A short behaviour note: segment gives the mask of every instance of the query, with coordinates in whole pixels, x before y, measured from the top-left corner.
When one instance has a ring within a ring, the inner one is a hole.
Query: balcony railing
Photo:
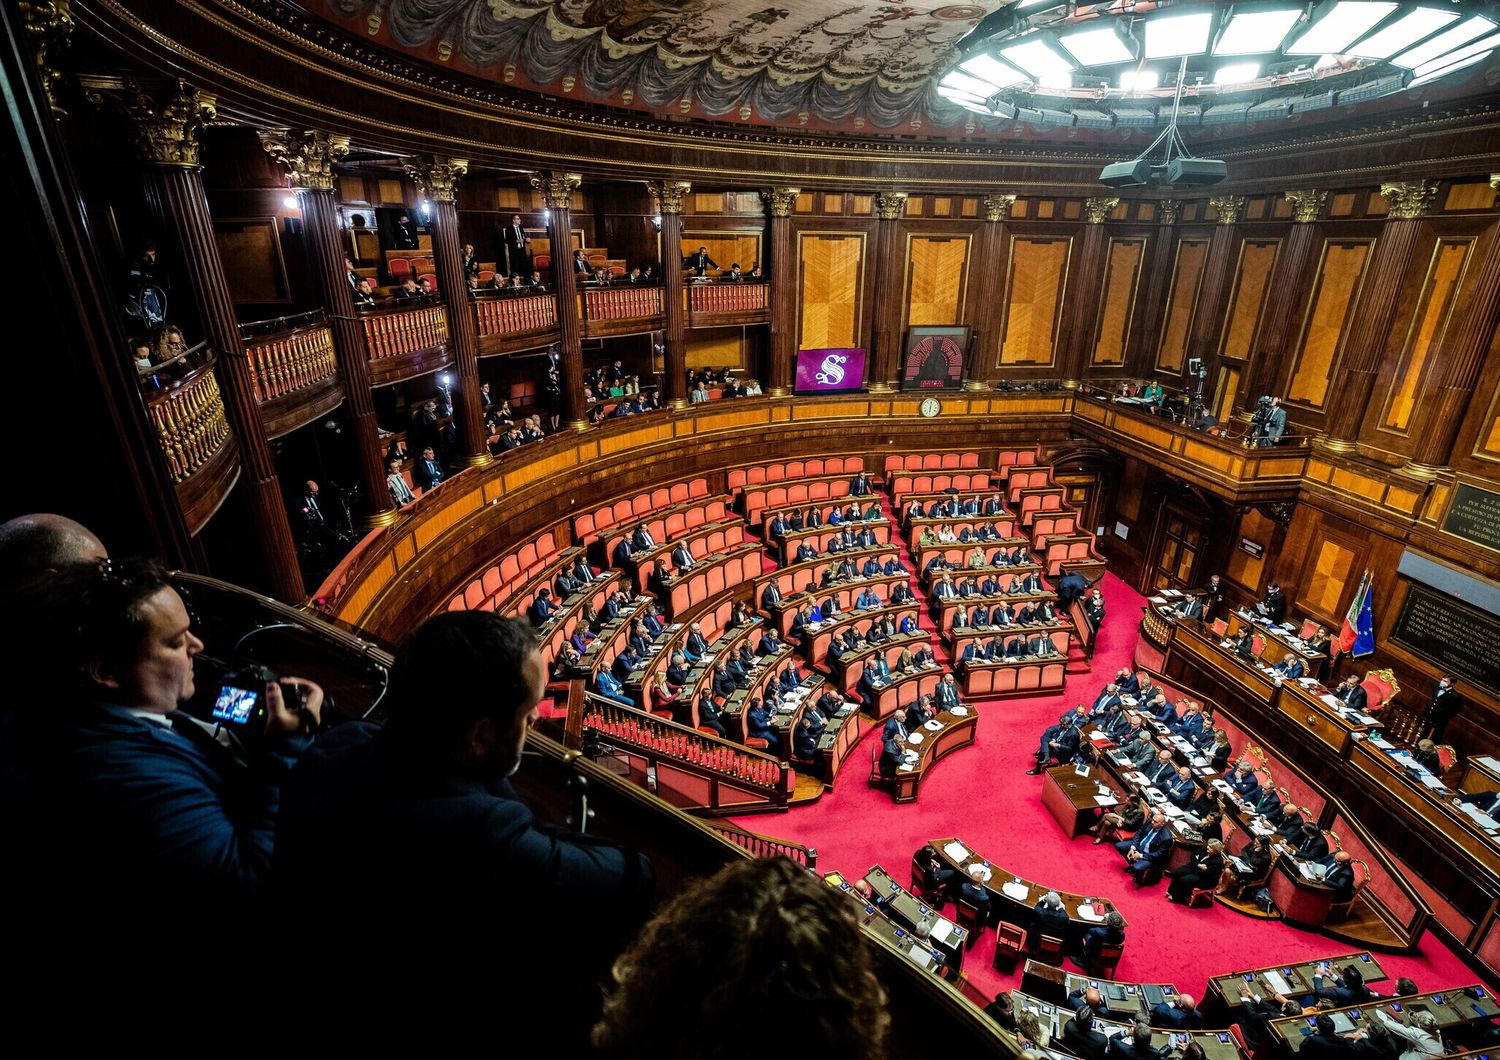
[[[427,306],[415,308],[378,311],[360,317],[368,359],[373,361],[405,355],[446,345],[449,335],[446,308],[442,306]]]
[[[608,321],[647,318],[663,314],[663,289],[659,287],[624,286],[584,290],[584,317],[590,321]]]
[[[291,393],[327,379],[337,372],[331,329],[325,323],[315,326],[247,342],[246,351],[250,367],[252,384],[257,401],[262,402]]]
[[[214,369],[215,358],[210,357],[207,362],[179,381],[148,397],[147,411],[175,482],[182,483],[211,459],[224,445],[230,436],[230,429]]]
[[[689,287],[689,309],[693,314],[708,313],[750,312],[767,309],[769,285],[762,283],[716,283],[712,284],[699,284]]]
[[[556,326],[557,320],[555,295],[537,295],[519,296],[503,295],[495,297],[483,297],[474,300],[478,317],[479,333],[482,337],[513,334],[546,329]]]

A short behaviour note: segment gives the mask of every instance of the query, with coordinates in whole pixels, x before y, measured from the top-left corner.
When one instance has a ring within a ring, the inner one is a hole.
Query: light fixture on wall
[[[652,217],[651,221],[656,231],[660,231],[663,223],[661,215],[656,215]]]

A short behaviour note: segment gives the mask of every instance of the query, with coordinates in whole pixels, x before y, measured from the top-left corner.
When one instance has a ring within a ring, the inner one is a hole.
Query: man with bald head
[[[0,525],[0,593],[9,596],[38,576],[57,572],[71,566],[105,558],[108,552],[97,537],[85,527],[73,520],[56,514],[36,513],[19,516]]]

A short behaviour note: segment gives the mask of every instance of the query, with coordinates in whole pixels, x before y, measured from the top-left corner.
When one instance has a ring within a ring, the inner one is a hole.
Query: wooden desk
[[[917,733],[910,734],[908,738],[921,734],[921,743],[916,745],[918,757],[914,766],[899,766],[895,776],[894,799],[897,803],[916,802],[922,780],[930,769],[950,753],[973,744],[977,727],[978,713],[974,705],[964,704],[951,711],[939,711],[933,721],[940,727],[936,729],[925,726]]]
[[[828,544],[842,535],[843,529],[848,528],[859,534],[867,530],[873,533],[877,545],[887,545],[890,541],[890,521],[882,520],[853,521],[833,526],[826,525],[814,528],[790,532],[784,535],[780,544],[779,557],[783,563],[795,556],[798,548],[804,542],[811,544],[825,560],[835,560],[853,550],[829,551]],[[856,546],[867,548],[873,546]]]
[[[939,630],[945,633],[954,628],[954,616],[961,607],[967,616],[975,606],[982,605],[989,609],[1000,604],[1009,603],[1016,607],[1049,599],[1056,605],[1058,600],[1056,592],[1048,590],[1025,594],[1007,594],[973,595],[969,597],[954,596],[946,599],[938,597],[929,590],[928,596],[932,603]]]
[[[1203,1005],[1233,1009],[1237,1007],[1240,995],[1247,986],[1265,998],[1279,992],[1289,997],[1297,997],[1312,993],[1313,977],[1319,965],[1327,961],[1333,975],[1337,976],[1345,967],[1353,965],[1359,968],[1366,984],[1385,981],[1389,978],[1373,954],[1367,951],[1356,951],[1318,960],[1240,970],[1209,979]],[[1268,978],[1268,973],[1274,973],[1279,981]]]
[[[1253,613],[1240,609],[1231,612],[1227,617],[1229,633],[1237,633],[1241,628],[1249,627],[1255,635],[1262,637],[1264,645],[1259,657],[1266,662],[1273,665],[1281,661],[1286,654],[1291,654],[1302,661],[1310,676],[1319,663],[1327,659],[1326,654],[1312,650],[1298,638],[1279,627],[1270,626],[1257,620]]]
[[[1219,639],[1196,623],[1181,621],[1176,624],[1168,654],[1180,653],[1193,657],[1201,667],[1212,672],[1216,679],[1230,685],[1238,686],[1241,694],[1264,708],[1270,707],[1280,687],[1262,670],[1221,646]]]
[[[961,686],[965,695],[976,698],[997,698],[1033,694],[1040,691],[1063,691],[1066,680],[1066,657],[1063,653],[1050,656],[1031,657],[978,661],[972,661],[963,667]]]
[[[1356,734],[1363,734],[1379,723],[1375,718],[1345,709],[1342,705],[1334,706],[1327,702],[1324,697],[1332,698],[1333,693],[1319,682],[1308,685],[1299,680],[1281,682],[1277,709],[1306,731],[1319,739],[1338,755],[1347,757]]]
[[[1095,1013],[1100,1017],[1129,1024],[1141,1019],[1155,1004],[1176,996],[1178,992],[1174,984],[1166,983],[1155,984],[1102,980],[1076,974],[1029,958],[1025,964],[1019,989],[1026,994],[1044,1001],[1065,1006],[1072,991],[1093,987],[1099,990],[1104,1003]]]
[[[1276,859],[1267,882],[1267,889],[1286,921],[1312,928],[1321,927],[1326,920],[1333,901],[1333,890],[1320,882],[1307,878],[1300,872],[1298,859],[1284,856]]]
[[[961,969],[962,957],[968,932],[919,900],[898,883],[883,867],[876,865],[867,872],[864,879],[871,889],[872,895],[877,906],[887,917],[921,937],[926,937],[929,943],[946,954],[948,962],[955,972]]]
[[[1340,1035],[1347,1035],[1362,1029],[1378,1010],[1398,1020],[1407,1012],[1427,1011],[1435,1017],[1441,1032],[1457,1031],[1473,1024],[1487,1022],[1500,1014],[1500,1009],[1487,988],[1474,984],[1468,986],[1416,995],[1397,999],[1387,999],[1327,1010],[1323,1013],[1333,1018]],[[1309,1017],[1296,1016],[1275,1019],[1268,1022],[1273,1039],[1292,1052],[1296,1052],[1312,1030]]]
[[[874,904],[867,900],[837,871],[824,875],[825,882],[845,895],[856,904],[862,931],[882,939],[904,954],[918,967],[940,978],[946,966],[944,952],[933,947],[910,931],[887,918]]]
[[[1088,777],[1078,776],[1078,768],[1070,763],[1045,769],[1042,791],[1042,802],[1063,829],[1070,840],[1085,832],[1094,821],[1096,812],[1102,808],[1109,809],[1120,805],[1120,788],[1111,784],[1114,794],[1106,804],[1097,801],[1100,785],[1099,770],[1087,767]]]
[[[951,529],[956,536],[964,529],[971,530],[971,537],[981,526],[992,527],[998,537],[989,540],[994,541],[1006,540],[1012,543],[1008,546],[1013,548],[1017,544],[1025,545],[1029,542],[1024,536],[1017,533],[1015,516],[1008,512],[988,517],[982,514],[973,514],[950,517],[933,517],[927,516],[906,519],[909,541],[919,542],[921,533],[930,527],[935,533],[944,527]],[[972,542],[961,542],[966,545]]]
[[[987,860],[960,840],[951,838],[929,839],[929,844],[948,867],[958,870],[967,879],[970,865],[981,865],[990,875],[984,886],[1001,920],[1029,926],[1036,902],[1052,888],[1030,882]],[[1086,930],[1103,923],[1104,915],[1116,909],[1108,899],[1079,895],[1057,889],[1069,918],[1069,929],[1065,944],[1076,944]],[[1096,903],[1103,906],[1103,914],[1095,913],[1091,907]],[[1012,885],[1016,893],[1006,892],[1005,885]],[[1081,915],[1080,910],[1087,908],[1087,915]]]
[[[903,618],[910,617],[915,621],[920,618],[920,604],[914,600],[908,604],[890,605],[874,610],[852,610],[833,619],[820,623],[816,629],[809,629],[804,635],[802,644],[804,656],[810,666],[824,666],[830,643],[835,635],[842,636],[847,629],[854,628],[864,635],[875,622],[890,616],[898,627]]]
[[[866,664],[883,657],[892,671],[890,675],[893,684],[900,675],[894,670],[903,651],[910,650],[914,654],[918,649],[931,644],[931,632],[920,628],[910,634],[899,634],[889,639],[865,646],[834,659],[828,660],[826,668],[831,671],[836,685],[843,691],[854,689],[858,684]],[[937,667],[935,662],[925,669]]]
[[[1207,1060],[1245,1060],[1229,1030],[1166,1031],[1152,1029],[1152,1047],[1165,1053],[1170,1047],[1179,1056],[1183,1046],[1194,1041],[1202,1047]],[[1049,1027],[1054,1038],[1060,1038],[1064,1027],[1074,1014],[1072,1008],[1065,1004],[1057,1005],[1033,997],[1018,990],[1012,992],[1011,997],[1016,1010],[1028,1008],[1035,1012],[1043,1025]],[[1132,1034],[1135,1022],[1122,1023],[1096,1017],[1094,1029],[1111,1038],[1118,1034]]]
[[[831,790],[840,767],[850,751],[858,742],[865,727],[861,724],[858,704],[845,702],[845,711],[828,719],[827,725],[819,738],[815,764],[827,790]]]
[[[947,630],[943,636],[956,665],[969,642],[983,644],[997,637],[1001,638],[1002,645],[1012,637],[1020,636],[1028,639],[1039,632],[1047,633],[1059,655],[1066,655],[1073,626],[1064,617],[1055,622],[1035,625],[985,626],[971,626]]]
[[[873,717],[878,722],[883,722],[899,709],[909,705],[924,695],[934,692],[944,672],[937,663],[908,674],[891,674],[888,682],[877,689],[873,696],[874,702]]]

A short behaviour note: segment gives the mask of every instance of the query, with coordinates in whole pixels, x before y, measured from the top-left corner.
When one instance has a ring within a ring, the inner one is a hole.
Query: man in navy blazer
[[[1158,810],[1153,812],[1149,822],[1132,838],[1115,843],[1116,850],[1127,860],[1129,871],[1138,878],[1152,868],[1159,868],[1165,864],[1171,850],[1173,839],[1165,814]]]
[[[1151,1009],[1151,1026],[1178,1031],[1197,1029],[1203,1027],[1203,1017],[1195,1005],[1195,999],[1189,994],[1178,994],[1169,1004],[1166,1000],[1159,1002]]]

